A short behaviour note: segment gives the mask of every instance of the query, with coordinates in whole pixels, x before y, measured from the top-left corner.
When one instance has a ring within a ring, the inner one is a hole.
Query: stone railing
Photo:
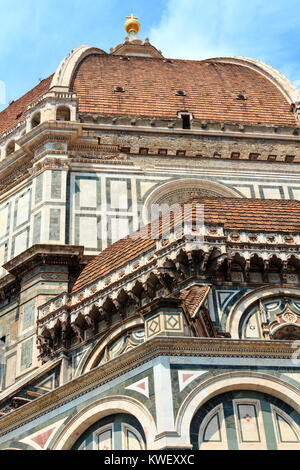
[[[53,92],[49,91],[43,95],[38,99],[34,101],[27,106],[27,110],[29,111],[41,104],[44,101],[49,99],[50,100],[62,100],[75,101],[76,99],[76,93],[64,92]]]
[[[46,303],[42,305],[38,308],[38,319],[39,321],[46,317],[50,314],[58,310],[62,307],[67,305],[69,301],[69,296],[67,293],[63,293],[58,296],[50,300]]]

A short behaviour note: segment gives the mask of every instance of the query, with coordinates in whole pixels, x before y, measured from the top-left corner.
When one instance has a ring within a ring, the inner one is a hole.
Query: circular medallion
[[[290,312],[285,313],[282,317],[282,318],[285,322],[292,323],[296,323],[297,319],[296,315]]]

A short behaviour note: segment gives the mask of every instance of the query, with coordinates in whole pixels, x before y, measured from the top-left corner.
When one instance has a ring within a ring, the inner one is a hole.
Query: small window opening
[[[71,117],[70,109],[68,107],[64,106],[61,106],[57,108],[56,116],[56,120],[59,121],[70,121]]]
[[[232,152],[231,157],[231,159],[235,159],[236,160],[240,158],[240,153],[238,152]]]
[[[114,92],[125,92],[125,88],[122,86],[114,86]]]
[[[285,161],[288,162],[293,162],[295,158],[295,156],[291,155],[286,155]]]
[[[290,106],[290,112],[294,113],[296,108],[295,103],[292,103]]]
[[[159,149],[158,152],[159,155],[167,155],[168,151],[167,149]]]
[[[15,152],[15,143],[16,142],[13,141],[9,142],[6,148],[6,156],[8,156]]]
[[[185,156],[186,155],[186,151],[184,150],[177,150],[176,155],[179,156]]]
[[[241,100],[244,101],[248,99],[246,95],[243,93],[238,93],[237,95],[236,93],[236,98],[237,100]]]
[[[186,91],[181,89],[177,90],[175,90],[175,95],[180,96],[186,96]]]
[[[251,160],[257,160],[259,158],[259,154],[257,153],[250,153],[249,158]]]
[[[140,153],[142,155],[147,155],[149,150],[148,148],[140,148],[139,154]]]
[[[130,153],[131,148],[129,147],[120,147],[120,151],[123,153]]]
[[[190,119],[190,115],[188,114],[183,114],[181,115],[182,121],[182,128],[185,129],[190,129],[191,127]]]
[[[220,159],[221,158],[221,154],[217,153],[214,153],[214,158],[216,158]]]
[[[268,157],[268,161],[275,161],[277,159],[277,155],[269,155]]]
[[[36,113],[33,117],[31,121],[31,128],[35,128],[36,127],[40,124],[41,120],[41,116],[40,113]]]

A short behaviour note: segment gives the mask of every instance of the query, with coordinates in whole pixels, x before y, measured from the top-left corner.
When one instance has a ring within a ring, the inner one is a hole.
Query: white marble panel
[[[4,262],[5,252],[5,247],[3,244],[0,248],[0,267],[2,266]]]
[[[293,194],[295,200],[300,200],[300,189],[294,189],[292,190]]]
[[[282,417],[278,414],[277,415],[277,420],[278,426],[280,433],[281,442],[285,442],[290,443],[299,442],[299,440],[295,432],[287,421]]]
[[[15,382],[16,370],[16,355],[14,355],[7,359],[6,364],[6,379],[5,386],[8,387],[14,383]]]
[[[89,248],[98,248],[97,233],[98,233],[97,228],[97,218],[95,217],[80,217],[79,222],[79,244],[85,246]]]
[[[25,231],[23,232],[17,236],[16,235],[15,242],[14,257],[18,255],[23,251],[27,249],[27,231]]]
[[[111,221],[111,232],[112,242],[114,242],[125,237],[129,234],[129,222],[128,218],[112,218]]]
[[[149,182],[145,181],[140,183],[141,192],[141,196],[143,199],[144,195],[157,183],[151,182]]]
[[[251,189],[250,187],[236,186],[234,186],[234,190],[235,189],[241,193],[242,195],[243,196],[247,198],[252,198],[252,194]]]
[[[30,193],[29,191],[17,200],[17,226],[21,225],[22,224],[28,220],[29,216],[29,209]]]
[[[80,207],[95,208],[97,208],[97,181],[95,180],[90,180],[80,179],[80,184],[79,182],[80,190]]]
[[[256,416],[257,416],[256,406],[253,404],[236,404],[239,411],[239,422],[242,442],[260,442],[260,437],[259,433],[257,420]]]
[[[98,449],[101,450],[105,450],[107,451],[112,450],[112,429],[110,428],[102,432],[98,435]]]
[[[125,181],[116,181],[112,180],[110,183],[111,199],[111,208],[114,209],[124,209],[124,210],[128,209],[128,199],[127,182]]]
[[[204,437],[204,441],[212,441],[217,442],[221,441],[220,429],[219,424],[218,414],[216,414],[210,421],[206,429]]]
[[[263,188],[263,193],[265,198],[268,199],[281,199],[281,194],[279,188],[275,188],[277,187],[273,188]]]
[[[0,238],[4,236],[5,236],[7,228],[8,216],[8,206],[4,206],[4,207],[0,209]]]

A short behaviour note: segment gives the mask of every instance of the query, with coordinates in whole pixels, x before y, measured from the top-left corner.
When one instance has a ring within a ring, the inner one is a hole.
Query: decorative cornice
[[[101,153],[110,153],[108,152],[114,153],[119,152],[119,146],[117,145],[96,144],[79,142],[77,143],[70,143],[68,147],[69,152],[70,151],[85,151],[83,152],[90,151],[98,154]]]
[[[211,122],[212,128],[207,127],[206,129],[201,128],[201,121],[199,121],[199,128],[195,127],[188,129],[182,129],[182,124],[178,120],[178,127],[169,128],[167,123],[163,126],[158,126],[154,127],[150,125],[152,117],[142,117],[134,123],[135,125],[125,123],[115,124],[107,123],[107,114],[103,118],[106,122],[96,124],[92,122],[81,122],[81,126],[84,125],[88,126],[90,130],[95,129],[119,132],[137,133],[160,134],[173,136],[174,135],[200,136],[229,138],[240,139],[249,139],[253,140],[260,139],[280,141],[285,141],[300,142],[300,135],[293,135],[294,127],[286,127],[280,126],[281,132],[274,132],[274,127],[261,127],[253,126],[253,131],[251,125],[247,125],[248,130],[240,131],[240,124],[227,123],[225,128],[219,129],[215,127],[224,126],[224,123]],[[149,119],[149,126],[145,126],[145,119]],[[197,122],[193,120],[193,126],[196,126]],[[113,120],[116,116],[112,116]]]
[[[77,265],[83,256],[84,246],[59,245],[41,244],[39,245],[34,245],[19,255],[3,265],[4,269],[8,271],[11,275],[17,276],[34,267],[34,266],[46,263],[62,264],[66,264],[70,265],[72,262]]]
[[[70,401],[118,377],[159,356],[177,356],[211,357],[252,358],[257,359],[262,358],[277,359],[291,359],[295,351],[292,341],[235,340],[225,339],[213,339],[168,337],[157,337],[147,341],[136,348],[98,367],[51,392],[25,405],[19,409],[0,419],[1,436],[27,422],[31,421],[43,414],[57,408]]]
[[[124,165],[127,158],[122,154],[112,158],[106,153],[116,154],[120,153],[119,145],[111,145],[95,144],[81,141],[84,136],[82,134],[84,124],[79,122],[48,121],[41,124],[18,139],[17,143],[21,148],[8,158],[5,158],[0,165],[0,182],[5,179],[5,188],[7,188],[7,183],[11,187],[31,177],[28,173],[24,172],[24,166],[28,165],[28,160],[32,158],[35,152],[41,145],[44,142],[56,140],[67,142],[73,141],[68,145],[72,152],[79,152],[79,155],[71,155],[75,159],[80,159],[77,161],[89,161],[95,164],[94,160],[100,161],[108,164],[114,161]],[[155,127],[140,125],[131,126],[127,125],[107,124],[98,124],[88,123],[90,131],[99,130],[112,132],[143,133],[154,135],[170,135],[202,136],[241,139],[247,138],[253,140],[261,139],[268,140],[299,142],[300,135],[292,135],[292,129],[288,128],[285,135],[283,132],[274,133],[274,129],[264,133],[254,128],[253,132],[236,132],[230,128],[219,131],[215,129],[190,129],[186,130],[174,128],[170,129],[161,127]],[[183,158],[202,158],[196,155],[187,155]],[[49,149],[50,154],[59,154],[54,147],[53,150]],[[299,157],[295,155],[294,164],[298,162]],[[61,154],[66,155],[66,151],[61,150]],[[101,158],[97,157],[100,153],[104,154]],[[45,151],[41,150],[45,156],[47,152],[45,148]],[[134,156],[140,154],[130,152]],[[229,160],[222,156],[221,160]],[[256,162],[264,162],[267,160],[259,160]],[[165,158],[172,158],[171,154]],[[246,158],[240,161],[248,161]],[[148,155],[148,157],[153,157],[153,155]],[[128,164],[133,165],[129,161]]]

